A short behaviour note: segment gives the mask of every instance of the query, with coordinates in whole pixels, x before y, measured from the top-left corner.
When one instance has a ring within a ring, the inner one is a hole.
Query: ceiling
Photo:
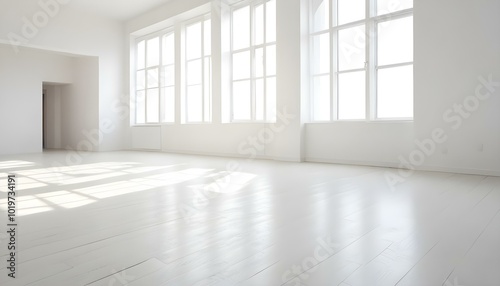
[[[118,20],[128,20],[171,1],[171,0],[97,0],[73,0],[67,5],[71,5],[74,8],[83,10],[102,16]]]

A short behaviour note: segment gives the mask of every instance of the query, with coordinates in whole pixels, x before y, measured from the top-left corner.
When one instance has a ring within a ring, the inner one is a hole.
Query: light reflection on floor
[[[190,185],[187,189],[196,189],[205,190],[217,187],[222,192],[235,192],[240,190],[254,179],[256,175],[239,172],[231,173],[218,171],[214,169],[198,168],[187,168],[181,165],[150,166],[137,162],[106,162],[44,168],[34,168],[37,164],[33,162],[23,161],[0,161],[0,168],[16,174],[18,190],[22,190],[17,197],[17,216],[25,216],[52,211],[56,208],[71,209],[89,205],[101,200],[134,193],[158,190],[191,181],[207,181],[203,183]],[[0,209],[8,210],[7,198],[0,199]],[[9,173],[0,173],[0,179],[6,179]],[[7,193],[7,189],[1,189],[3,193]]]

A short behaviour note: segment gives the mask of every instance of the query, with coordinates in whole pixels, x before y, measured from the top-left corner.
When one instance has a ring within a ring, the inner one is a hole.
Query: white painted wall
[[[85,127],[85,129],[99,128],[109,130],[108,125],[113,124],[113,131],[107,133],[98,149],[102,151],[117,150],[129,148],[131,144],[128,133],[129,114],[128,109],[128,86],[124,85],[124,79],[128,74],[126,67],[125,41],[125,36],[123,23],[116,20],[107,19],[75,9],[72,5],[72,1],[58,0],[58,9],[53,8],[46,24],[37,28],[37,32],[26,38],[22,30],[27,28],[26,19],[33,24],[33,17],[44,11],[37,1],[16,1],[0,0],[0,42],[10,43],[9,33],[14,33],[27,39],[21,41],[22,45],[46,50],[57,51],[77,55],[93,56],[99,59],[98,71],[99,81],[97,102],[88,113],[91,119],[83,121],[93,124]],[[11,48],[7,57],[25,57],[23,52],[16,55]],[[80,138],[68,138],[71,144],[86,138],[82,135],[74,135]],[[81,126],[75,126],[76,130]],[[93,118],[96,112],[97,117]]]
[[[62,87],[61,105],[62,117],[62,148],[72,150],[99,151],[99,87],[99,63],[97,57],[81,57],[73,59],[73,74],[74,72],[73,84]]]
[[[12,53],[11,47],[0,44],[0,132],[2,140],[0,140],[0,154],[34,153],[42,151],[42,82],[50,82],[71,83],[73,79],[73,58],[56,54],[27,49],[23,49],[19,56]]]
[[[480,84],[478,76],[486,77],[491,74],[496,81],[500,82],[500,19],[498,15],[500,8],[500,1],[494,0],[462,1],[442,0],[444,1],[420,0],[415,2],[415,133],[417,138],[422,139],[429,138],[433,129],[442,128],[449,137],[448,141],[439,145],[435,154],[429,157],[424,165],[424,169],[449,170],[471,172],[500,174],[500,86],[493,94],[489,100],[481,101],[479,109],[471,114],[470,118],[464,120],[462,126],[456,130],[451,129],[452,124],[443,121],[443,113],[457,104],[462,104],[466,97],[475,95],[476,87]]]
[[[43,115],[44,117],[44,138],[45,140],[44,145],[46,149],[62,149],[62,110],[61,106],[62,86],[60,85],[48,85],[44,84],[43,86],[44,94],[45,98]]]

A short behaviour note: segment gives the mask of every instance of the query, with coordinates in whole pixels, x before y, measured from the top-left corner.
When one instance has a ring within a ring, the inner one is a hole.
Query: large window
[[[312,11],[311,32],[312,58],[311,64],[312,82],[312,112],[314,121],[397,119],[412,119],[413,112],[413,0],[311,0]]]
[[[211,57],[211,19],[202,19],[190,24],[186,26],[185,33],[185,72],[186,70],[185,79],[186,86],[185,93],[185,111],[187,123],[194,123],[211,122],[212,117],[211,113],[212,105],[212,87],[211,82],[212,78]]]
[[[256,1],[232,7],[231,18],[231,53],[232,57],[231,106],[231,118],[233,122],[254,121],[274,121],[276,111],[276,0],[268,0],[266,1]]]
[[[175,55],[174,36],[173,32],[166,32],[138,41],[136,49],[136,95],[135,99],[136,103],[136,124],[157,124],[161,122],[175,122]]]

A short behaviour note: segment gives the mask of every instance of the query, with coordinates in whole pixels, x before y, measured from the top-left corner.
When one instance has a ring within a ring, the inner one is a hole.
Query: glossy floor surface
[[[140,285],[255,286],[278,285],[339,285],[346,286],[369,285],[467,286],[500,285],[500,178],[442,173],[416,172],[392,188],[386,177],[397,174],[397,170],[367,167],[304,163],[235,160],[224,158],[133,152],[81,154],[61,152],[46,152],[42,154],[0,157],[0,268],[0,285]],[[16,281],[7,277],[7,247],[6,176],[15,173],[18,180],[18,224]]]

